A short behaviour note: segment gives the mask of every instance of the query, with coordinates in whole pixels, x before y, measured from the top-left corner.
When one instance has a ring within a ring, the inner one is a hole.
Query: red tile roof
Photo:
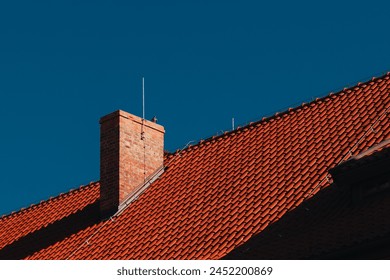
[[[162,176],[156,181],[118,217],[86,227],[63,239],[30,255],[29,259],[219,259],[263,230],[322,189],[330,185],[327,179],[328,170],[336,165],[349,154],[355,155],[380,142],[390,136],[390,122],[386,112],[390,105],[390,74],[381,77],[289,110],[217,137],[206,140],[167,157],[165,161],[168,168]],[[37,229],[59,218],[53,215],[68,215],[72,212],[65,203],[60,203],[63,208],[52,209],[48,204],[40,204],[33,210],[22,210],[26,218],[38,221],[36,228],[25,231],[22,235]],[[68,194],[71,206],[82,207],[78,200],[86,199],[85,205],[97,199],[97,183]],[[13,219],[15,223],[0,227],[1,241],[13,227],[21,223],[16,214],[1,219],[0,223]],[[20,237],[17,229],[7,239],[6,244]],[[48,221],[42,220],[37,216],[50,217]],[[94,198],[88,198],[90,190]]]
[[[87,206],[95,202],[99,199],[99,183],[92,183],[88,185],[80,187],[80,188],[58,196],[13,213],[7,216],[3,216],[0,220],[0,250],[11,243],[16,241],[20,238],[36,231],[53,223],[77,212],[83,209]]]
[[[337,182],[322,190],[313,198],[305,202],[244,244],[228,254],[224,259],[351,259],[390,259],[390,253],[388,249],[390,231],[390,192],[382,190],[363,197],[359,200],[353,199],[351,189],[359,188],[358,183],[365,185],[366,190],[375,188],[383,179],[383,174],[389,174],[390,148],[388,148],[362,158],[349,160],[336,168],[342,170],[341,174],[345,175],[346,170],[354,169],[354,182],[348,181],[351,185],[349,189]],[[370,166],[375,160],[381,168]],[[367,170],[361,169],[362,165],[368,166]],[[360,175],[365,177],[356,179]],[[387,182],[390,177],[387,175]]]

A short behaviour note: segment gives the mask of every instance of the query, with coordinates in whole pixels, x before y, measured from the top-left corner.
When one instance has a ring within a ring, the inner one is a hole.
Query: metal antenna
[[[145,100],[144,81],[144,77],[142,77],[142,115],[142,120],[141,135],[141,139],[143,142],[143,158],[144,164],[143,168],[144,178],[144,185],[146,182],[146,152],[145,133],[144,129],[145,117]]]
[[[144,84],[144,77],[142,77],[142,118],[141,135],[141,140],[144,140],[144,130],[145,114],[145,101]]]
[[[232,130],[234,130],[235,129],[234,118],[233,116],[232,121]]]
[[[145,98],[144,83],[144,77],[142,77],[142,107],[143,115],[143,119],[145,119]]]

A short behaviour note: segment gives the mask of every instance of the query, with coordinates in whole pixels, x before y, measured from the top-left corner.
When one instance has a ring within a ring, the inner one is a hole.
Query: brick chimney
[[[119,204],[123,202],[134,189],[144,183],[145,179],[159,169],[163,164],[164,136],[164,127],[153,122],[146,120],[123,111],[119,110],[105,116],[100,119],[100,211],[103,218],[107,217],[115,213],[118,209]]]

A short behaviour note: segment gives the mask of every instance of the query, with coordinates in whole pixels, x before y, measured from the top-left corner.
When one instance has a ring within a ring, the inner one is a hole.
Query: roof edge
[[[38,203],[34,203],[27,207],[23,207],[18,210],[12,212],[7,214],[4,214],[0,216],[0,220],[6,219],[10,218],[14,216],[30,210],[32,208],[42,206],[52,201],[57,200],[63,197],[79,191],[93,187],[100,183],[100,181],[93,181],[88,184],[79,186],[79,187],[75,189],[71,189],[67,192],[58,194],[58,195],[53,197],[53,196],[48,198],[50,199],[42,200]]]
[[[214,135],[205,139],[199,140],[196,144],[192,145],[187,145],[183,148],[171,153],[167,155],[167,159],[170,159],[178,154],[188,151],[195,147],[200,146],[204,144],[220,138],[227,137],[233,134],[242,132],[247,129],[250,129],[256,126],[264,124],[274,120],[296,112],[297,111],[308,107],[312,105],[317,103],[322,102],[329,98],[334,98],[339,96],[343,94],[350,93],[355,90],[366,87],[367,84],[375,82],[382,79],[390,79],[390,71],[378,77],[374,77],[364,82],[359,82],[353,86],[347,88],[347,86],[341,90],[336,92],[332,92],[322,97],[316,98],[311,101],[306,103],[304,102],[300,105],[296,107],[290,108],[281,112],[277,112],[270,116],[266,117],[262,117],[260,120],[251,122],[243,126],[238,126],[235,130],[226,131],[222,134],[218,135]]]

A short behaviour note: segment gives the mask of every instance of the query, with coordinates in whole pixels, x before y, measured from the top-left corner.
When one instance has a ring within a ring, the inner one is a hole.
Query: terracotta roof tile
[[[23,237],[33,233],[73,214],[96,202],[99,196],[99,183],[92,183],[88,185],[80,187],[80,188],[47,200],[15,213],[5,216],[0,219],[0,250]]]
[[[385,246],[390,230],[390,225],[388,221],[390,206],[390,193],[387,191],[368,196],[356,203],[352,203],[350,190],[332,184],[330,187],[323,190],[312,199],[307,201],[283,217],[278,217],[278,221],[271,225],[255,236],[247,243],[238,248],[225,258],[242,259],[298,259],[317,258],[321,259],[346,258],[376,259],[384,257],[388,259],[388,251]],[[369,166],[373,161],[382,165],[379,169],[370,167],[371,173],[362,176],[370,175],[372,180],[362,182],[368,186],[382,181],[375,182],[375,178],[380,174],[388,174],[388,165],[390,150],[386,142],[382,142],[384,149],[375,149],[374,153],[356,158],[336,167],[344,172],[348,169],[364,165]],[[353,176],[358,176],[355,172]],[[353,184],[353,188],[358,187]]]
[[[388,116],[384,116],[374,124],[374,131],[368,130],[390,104],[388,90],[390,86],[389,74],[385,76],[319,99],[231,132],[205,140],[182,151],[165,157],[169,169],[155,182],[114,221],[108,220],[87,227],[27,257],[31,259],[53,258],[58,259],[172,259],[212,259],[221,258],[236,247],[264,229],[320,190],[329,186],[329,182],[320,183],[330,168],[336,166],[352,148],[354,156],[390,136],[390,122]],[[0,240],[1,248],[47,225],[70,215],[97,201],[99,194],[99,183],[93,183],[87,186],[0,219]]]

